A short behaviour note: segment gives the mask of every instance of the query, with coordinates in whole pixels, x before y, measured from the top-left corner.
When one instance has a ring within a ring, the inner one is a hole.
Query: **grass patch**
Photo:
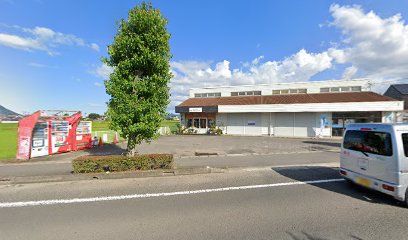
[[[108,131],[109,129],[109,122],[107,121],[92,121],[92,131]]]
[[[14,159],[16,155],[17,142],[18,132],[18,127],[17,123],[0,123],[0,160],[5,159]]]
[[[164,169],[173,169],[173,155],[169,154],[150,154],[148,155],[140,155],[132,157],[128,157],[119,155],[105,156],[84,156],[74,159],[72,162],[74,173],[99,173],[108,171],[112,172],[131,171],[143,170]]]
[[[164,120],[161,125],[163,127],[167,126],[168,128],[169,126],[170,130],[172,133],[177,132],[178,128],[177,130],[177,125],[179,122],[180,121],[170,120]]]

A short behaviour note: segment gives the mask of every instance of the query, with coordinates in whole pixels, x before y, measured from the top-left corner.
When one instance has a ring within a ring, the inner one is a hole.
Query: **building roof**
[[[244,105],[267,104],[295,104],[318,103],[365,102],[397,101],[394,99],[371,92],[343,92],[341,93],[327,93],[305,94],[268,95],[256,96],[242,96],[226,97],[204,98],[189,98],[177,107],[211,106],[226,105]]]
[[[408,95],[408,84],[394,84],[390,86],[394,87],[398,92],[399,92],[404,95]]]

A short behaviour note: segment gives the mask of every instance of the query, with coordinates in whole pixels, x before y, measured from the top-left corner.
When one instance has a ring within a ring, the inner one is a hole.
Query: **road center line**
[[[8,202],[0,203],[0,208],[10,208],[25,207],[34,206],[53,205],[62,204],[83,203],[92,202],[111,201],[118,200],[137,199],[142,198],[163,197],[181,195],[189,195],[205,193],[239,190],[255,189],[276,187],[283,186],[314,184],[326,183],[343,181],[345,179],[324,179],[325,180],[302,181],[304,182],[299,181],[293,182],[280,183],[257,185],[251,185],[232,187],[217,188],[186,191],[170,192],[155,193],[139,194],[128,195],[108,196],[85,198],[61,199],[48,200],[30,201],[12,202]]]

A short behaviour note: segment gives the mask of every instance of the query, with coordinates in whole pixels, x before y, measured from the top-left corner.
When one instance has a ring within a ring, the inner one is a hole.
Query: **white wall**
[[[369,79],[355,79],[353,80],[339,80],[319,81],[315,81],[292,83],[284,83],[266,84],[252,85],[230,86],[207,87],[203,88],[191,88],[189,94],[192,99],[195,93],[208,93],[221,92],[221,97],[231,96],[231,92],[248,91],[261,91],[263,95],[272,95],[272,90],[307,88],[309,93],[320,93],[320,88],[327,87],[340,87],[344,86],[346,87],[357,86],[361,86],[363,91],[370,91],[369,83]]]
[[[356,102],[334,103],[319,103],[297,104],[268,104],[246,105],[218,105],[218,111],[225,113],[230,113],[265,112],[331,112],[358,111],[362,112],[369,111],[402,111],[404,106],[403,105],[403,101],[383,101],[381,102]]]
[[[270,113],[261,113],[261,129],[262,135],[269,135],[270,119]]]

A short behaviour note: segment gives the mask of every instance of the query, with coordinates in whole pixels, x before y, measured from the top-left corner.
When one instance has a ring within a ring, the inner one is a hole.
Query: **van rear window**
[[[404,149],[404,153],[407,158],[408,156],[408,133],[403,133],[402,136],[403,145]]]
[[[354,130],[350,130],[346,132],[344,139],[343,147],[347,149],[380,155],[388,156],[392,156],[392,144],[391,137],[390,133],[382,132],[364,131]]]

